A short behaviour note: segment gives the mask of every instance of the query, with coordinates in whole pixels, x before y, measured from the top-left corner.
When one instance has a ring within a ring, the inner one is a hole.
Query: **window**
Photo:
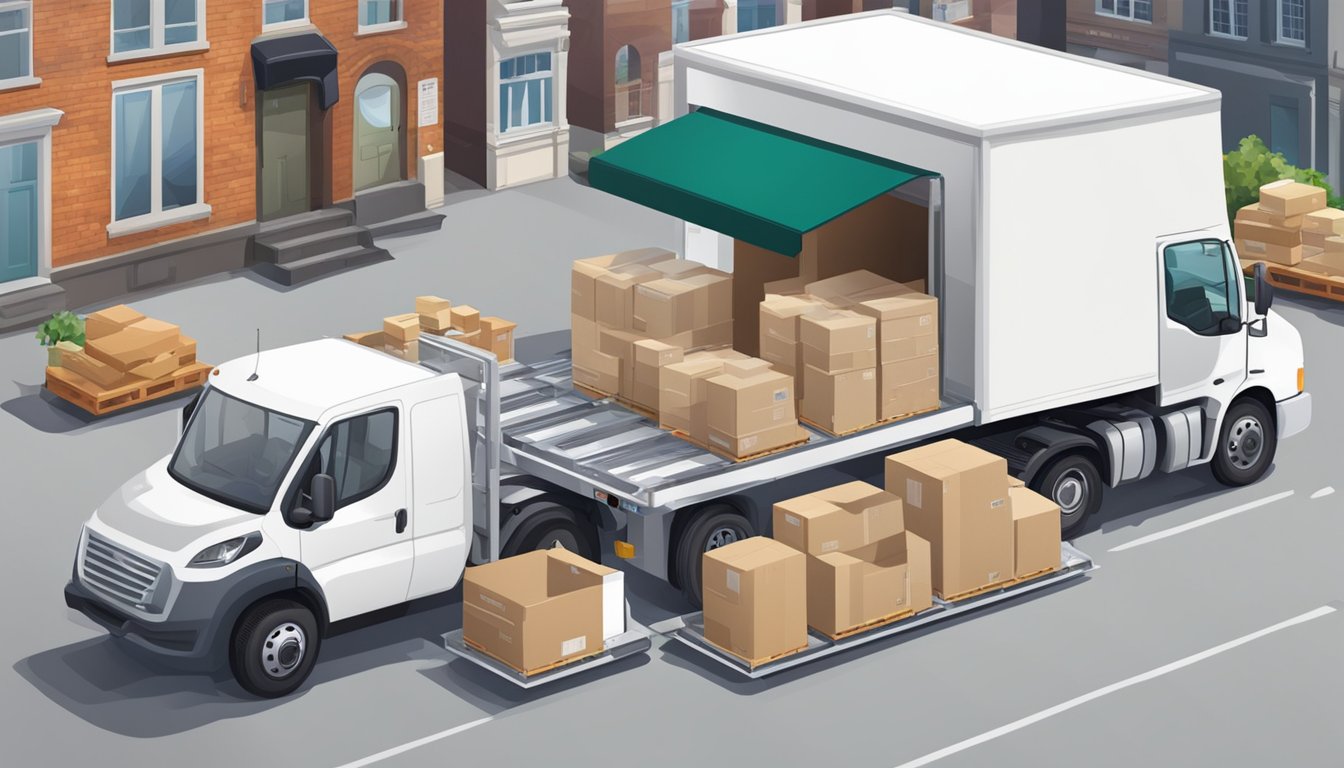
[[[1199,335],[1211,336],[1231,332],[1229,320],[1235,321],[1236,328],[1240,331],[1240,272],[1232,262],[1230,249],[1223,242],[1208,240],[1169,246],[1164,250],[1165,286],[1168,318],[1188,328]]]
[[[1136,21],[1152,22],[1152,0],[1098,0],[1097,9],[1098,15],[1107,16]]]
[[[644,115],[644,95],[646,91],[642,81],[642,60],[637,49],[627,44],[618,49],[614,63],[615,99],[615,123],[621,123]]]
[[[387,27],[404,27],[403,20],[402,0],[360,0],[358,25],[361,31],[368,31],[374,28]]]
[[[113,91],[113,222],[120,222],[156,216],[162,224],[180,217],[164,216],[178,209],[190,210],[201,203],[202,188],[200,75],[126,84]]]
[[[328,430],[318,448],[301,491],[305,497],[313,475],[321,473],[329,475],[335,480],[337,509],[367,497],[383,486],[395,464],[397,431],[396,427],[397,411],[388,409],[375,412],[339,422]]]
[[[1277,41],[1284,44],[1302,47],[1306,45],[1306,0],[1278,0],[1277,25]]]
[[[1248,34],[1248,0],[1210,0],[1210,30],[1211,34],[1245,39]]]
[[[308,19],[307,0],[262,0],[263,26],[288,25],[294,25],[306,23]]]
[[[505,60],[500,63],[500,132],[553,122],[553,94],[552,57],[550,52],[541,52]]]
[[[778,0],[740,0],[738,7],[738,32],[742,32],[772,27],[779,23],[778,14]]]
[[[672,18],[672,43],[675,44],[690,41],[690,0],[672,0],[671,6]]]
[[[1270,148],[1272,152],[1282,154],[1286,163],[1293,165],[1299,165],[1300,135],[1299,112],[1297,106],[1270,103]]]
[[[113,0],[112,15],[112,52],[115,60],[118,54],[152,54],[196,47],[203,42],[204,0]]]
[[[7,80],[27,79],[32,77],[32,49],[31,2],[25,0],[21,2],[7,2],[0,0],[0,87]]]

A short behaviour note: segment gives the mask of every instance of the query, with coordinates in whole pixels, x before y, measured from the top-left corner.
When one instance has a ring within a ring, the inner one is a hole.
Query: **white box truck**
[[[184,413],[182,435],[174,451],[113,493],[83,525],[65,603],[141,649],[197,668],[229,667],[245,689],[262,696],[285,696],[308,677],[324,634],[343,620],[455,587],[466,565],[557,544],[598,559],[604,538],[633,566],[679,586],[694,604],[700,601],[700,556],[709,549],[768,530],[773,502],[857,476],[879,477],[881,456],[938,436],[957,435],[1005,456],[1013,473],[1059,502],[1069,531],[1099,505],[1102,488],[1205,463],[1227,484],[1253,483],[1273,461],[1277,440],[1304,429],[1311,419],[1300,336],[1268,308],[1272,290],[1257,276],[1252,300],[1240,276],[1222,205],[1217,94],[1190,86],[898,15],[877,13],[677,48],[678,104],[737,116],[736,125],[759,128],[846,156],[887,158],[921,168],[930,229],[928,279],[942,309],[943,403],[939,410],[840,438],[814,431],[805,446],[736,464],[680,439],[612,401],[589,399],[572,391],[569,358],[501,367],[488,352],[425,336],[418,365],[343,340],[327,339],[252,355],[221,365]],[[732,213],[701,205],[705,226],[732,226]],[[1083,168],[1094,181],[1079,189],[1059,177]],[[624,144],[594,159],[594,184],[601,161],[620,162]],[[627,142],[632,153],[677,120]],[[1078,561],[1066,544],[1062,565]]]

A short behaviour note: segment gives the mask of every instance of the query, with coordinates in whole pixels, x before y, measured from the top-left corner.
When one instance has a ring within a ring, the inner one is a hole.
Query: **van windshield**
[[[169,473],[179,483],[199,493],[252,513],[263,514],[269,510],[287,471],[314,426],[311,422],[274,412],[225,394],[212,387],[206,391],[197,405],[169,467]]]

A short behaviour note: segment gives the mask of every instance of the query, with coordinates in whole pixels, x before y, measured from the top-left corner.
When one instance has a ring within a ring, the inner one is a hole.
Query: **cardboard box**
[[[661,426],[666,429],[678,430],[704,443],[708,443],[708,399],[707,380],[722,373],[724,361],[732,359],[741,359],[747,356],[729,349],[686,354],[682,362],[666,365],[660,371],[659,416]]]
[[[634,343],[645,338],[642,334],[602,327],[599,331],[599,352],[620,359],[620,388],[616,394],[628,399],[633,399],[634,391],[634,372],[635,366]]]
[[[178,326],[151,318],[142,318],[119,330],[99,338],[86,341],[85,353],[97,360],[124,372],[153,359],[164,352],[170,352],[176,348],[180,335]]]
[[[703,612],[706,639],[717,646],[747,660],[761,660],[803,648],[807,645],[807,563],[804,554],[765,537],[752,537],[704,553],[702,562]]]
[[[516,323],[492,316],[482,317],[480,322],[481,330],[480,336],[482,348],[488,348],[497,358],[501,363],[512,361],[514,357],[514,347]]]
[[[776,295],[768,295],[759,305],[759,332],[762,340],[768,338],[791,343],[799,341],[799,318],[810,311],[827,308],[821,301],[809,296],[801,295],[784,296]]]
[[[621,384],[621,362],[619,358],[598,352],[593,352],[586,356],[582,363],[575,361],[572,368],[572,379],[574,384],[605,395],[613,395],[619,392]]]
[[[1292,246],[1284,246],[1238,238],[1235,242],[1237,252],[1240,258],[1248,260],[1262,260],[1288,266],[1294,266],[1300,262],[1303,256],[1302,245]]]
[[[1310,233],[1323,234],[1329,236],[1344,236],[1344,210],[1333,208],[1323,208],[1323,209],[1309,213],[1304,216],[1303,229],[1304,233]]]
[[[466,569],[463,579],[463,638],[516,670],[526,672],[598,652],[603,648],[604,622],[603,580],[612,570],[558,548],[524,554]]]
[[[671,258],[661,261],[651,262],[647,264],[664,278],[679,280],[710,271],[711,268],[701,263],[681,258]]]
[[[731,435],[711,429],[708,435],[708,445],[724,453],[737,458],[746,458],[807,439],[807,433],[799,426],[796,420],[744,435]]]
[[[418,339],[420,334],[419,316],[413,313],[408,313],[384,318],[383,327],[386,344],[398,344]]]
[[[1305,270],[1319,274],[1334,277],[1344,277],[1344,252],[1322,252],[1306,258],[1296,266]]]
[[[1288,247],[1299,246],[1303,243],[1301,230],[1281,227],[1275,225],[1244,221],[1235,225],[1235,237],[1246,240]]]
[[[1060,508],[1052,501],[1024,487],[1010,485],[1009,491],[1014,529],[1015,555],[1014,560],[1014,578],[1060,567],[1061,562]]]
[[[136,377],[117,368],[102,362],[90,356],[83,351],[69,351],[63,350],[61,354],[62,367],[104,389],[114,389],[136,380]]]
[[[1304,225],[1304,215],[1299,215],[1286,217],[1280,216],[1260,207],[1259,203],[1253,203],[1238,210],[1234,220],[1234,227],[1244,222],[1249,222],[1293,229],[1301,229]]]
[[[451,304],[449,300],[434,296],[418,296],[416,300],[416,312],[419,318],[422,330],[438,333],[448,330],[451,326]]]
[[[149,361],[141,364],[130,369],[129,373],[141,378],[153,380],[162,378],[170,375],[180,367],[175,350],[161,353]]]
[[[472,333],[480,330],[480,312],[470,305],[459,305],[450,309],[451,327],[464,333]]]
[[[808,421],[834,433],[846,433],[878,422],[878,377],[876,368],[866,368],[834,374],[820,370],[810,365],[803,365],[804,396],[799,405],[800,415]]]
[[[197,362],[197,344],[196,339],[179,334],[178,344],[173,353],[176,355],[179,367],[193,364]]]
[[[911,578],[907,534],[903,532],[851,551],[809,555],[807,559],[807,609],[809,626],[832,636],[891,615],[911,610]]]
[[[347,334],[343,336],[344,339],[358,344],[362,346],[374,347],[380,349],[384,346],[384,337],[382,331],[366,331]]]
[[[879,368],[879,419],[883,420],[936,408],[940,406],[939,367],[938,355],[934,354],[893,363],[882,364]]]
[[[420,358],[419,353],[419,339],[398,343],[385,343],[383,350],[387,353],[404,360],[411,362],[418,362]]]
[[[794,441],[799,437],[792,376],[768,369],[769,364],[761,360],[750,359],[725,362],[723,372],[706,380],[708,443],[737,456],[741,456],[766,450]]]
[[[821,280],[806,284],[806,293],[839,307],[848,307],[855,303],[858,295],[874,291],[901,291],[908,290],[901,284],[883,277],[867,270],[858,270]]]
[[[767,298],[773,295],[784,296],[806,295],[806,285],[811,280],[800,276],[766,282],[762,285],[764,293]]]
[[[696,288],[686,281],[665,278],[652,280],[634,286],[633,310],[631,330],[656,338],[668,337],[695,329],[695,296]]]
[[[855,481],[776,503],[772,511],[773,538],[811,556],[832,552],[848,552],[897,534],[905,529],[903,504],[900,498],[867,483]]]
[[[1260,188],[1260,208],[1281,217],[1304,215],[1327,207],[1326,191],[1322,188],[1289,180],[1283,180],[1265,185]]]
[[[802,355],[804,365],[813,367],[828,373],[841,373],[858,369],[873,368],[877,363],[877,346],[876,321],[872,318],[847,310],[816,309],[803,314],[799,319],[799,341],[803,348]]]
[[[632,389],[634,402],[657,413],[660,409],[660,384],[661,370],[664,366],[681,362],[684,358],[684,350],[680,347],[649,339],[645,339],[634,342],[635,365],[634,370],[634,383]]]
[[[144,315],[124,304],[111,307],[88,314],[85,318],[85,342],[102,338],[144,319]]]
[[[634,306],[636,285],[663,279],[660,273],[645,264],[628,264],[607,271],[596,279],[596,319],[600,326],[618,330],[633,330],[635,317]]]
[[[611,269],[629,264],[640,263],[644,264],[667,261],[676,257],[674,253],[662,248],[644,248],[574,261],[571,272],[571,313],[596,323],[596,279]]]
[[[732,286],[732,275],[716,270],[706,269],[682,280],[694,290],[694,322],[697,329],[733,322]],[[731,344],[731,337],[725,343]]]
[[[901,293],[864,299],[854,304],[851,310],[874,318],[877,323],[878,349],[878,364],[898,362],[938,352],[938,299],[906,288]]]
[[[946,598],[1011,578],[1014,565],[1013,524],[1008,491],[1006,462],[1002,458],[956,440],[944,440],[886,457],[886,490],[902,497],[907,528],[931,543],[932,583],[934,593]]]

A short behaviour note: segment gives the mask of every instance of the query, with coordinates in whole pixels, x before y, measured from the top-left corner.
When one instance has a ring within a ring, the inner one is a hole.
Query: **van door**
[[[467,503],[470,496],[466,491],[469,463],[468,439],[462,395],[450,395],[417,403],[411,410],[412,511],[411,522],[414,538],[414,567],[409,594],[410,599],[445,591],[453,587],[462,575],[468,551]]]
[[[336,621],[406,601],[415,552],[409,527],[407,439],[400,408],[388,405],[333,423],[322,436],[301,478],[296,505],[305,505],[312,476],[320,472],[333,476],[336,487],[336,510],[332,519],[303,531],[300,537],[301,558],[324,591],[330,621]]]
[[[1212,404],[1206,411],[1210,426],[1216,426],[1220,415],[1241,388],[1246,379],[1247,337],[1244,325],[1247,310],[1242,274],[1230,243],[1203,233],[1189,236],[1169,239],[1159,244],[1158,261],[1163,287],[1160,344],[1160,405],[1167,406],[1207,397]]]

